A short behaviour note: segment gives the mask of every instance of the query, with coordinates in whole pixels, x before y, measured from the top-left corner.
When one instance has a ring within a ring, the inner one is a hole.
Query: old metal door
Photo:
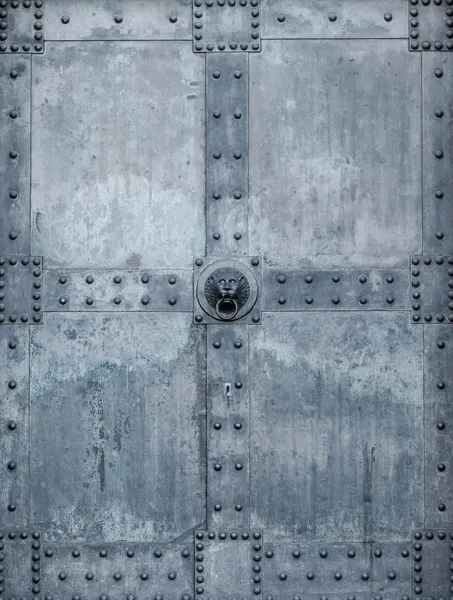
[[[0,599],[85,600],[376,600],[445,599],[453,597],[453,176],[453,0],[66,0],[0,0],[0,462]]]

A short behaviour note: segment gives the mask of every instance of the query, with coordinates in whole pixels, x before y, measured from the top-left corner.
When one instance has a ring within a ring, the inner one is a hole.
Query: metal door
[[[0,469],[0,598],[7,600],[196,600],[396,600],[449,598],[453,592],[452,432],[453,420],[453,144],[453,0],[45,0],[0,0],[0,249]]]

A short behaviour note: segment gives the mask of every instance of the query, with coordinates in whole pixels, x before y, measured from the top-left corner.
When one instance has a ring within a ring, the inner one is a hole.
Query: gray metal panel
[[[251,526],[265,529],[269,534],[301,540],[362,541],[374,539],[402,541],[411,529],[423,523],[423,490],[420,484],[423,466],[422,330],[410,324],[409,315],[398,313],[313,313],[302,314],[264,314],[262,326],[250,329]]]
[[[34,330],[31,341],[31,420],[34,425],[31,432],[31,518],[34,523],[42,523],[50,540],[71,539],[108,542],[119,539],[168,541],[203,523],[205,516],[205,342],[202,329],[191,325],[190,314],[95,314],[88,316],[69,314],[47,314],[44,325]]]
[[[0,329],[0,454],[1,461],[0,512],[0,527],[10,527],[27,525],[29,516],[29,328],[12,325],[2,325]]]
[[[85,600],[98,600],[105,597],[111,600],[160,598],[167,600],[191,600],[193,596],[193,557],[192,540],[186,544],[172,544],[154,545],[142,543],[124,544],[126,543],[94,545],[90,544],[65,545],[44,544],[42,562],[43,586],[47,596],[61,600],[71,600],[77,595]]]
[[[80,312],[107,311],[121,312],[158,311],[193,311],[193,270],[160,271],[152,269],[146,271],[66,270],[44,270],[44,303],[43,310],[48,311]]]
[[[261,55],[250,55],[250,202],[249,225],[250,253],[272,257],[272,266],[298,267],[303,257],[320,267],[405,267],[411,249],[421,248],[420,54],[408,52],[407,43],[399,40],[382,40],[378,52],[373,40],[332,41],[265,41]]]
[[[167,40],[171,39],[186,40],[192,40],[192,19],[191,0],[78,0],[72,3],[65,0],[46,0],[46,40],[60,40],[64,41],[83,40]]]
[[[443,527],[453,522],[453,501],[452,476],[453,437],[452,433],[453,413],[453,393],[451,377],[453,360],[453,331],[448,327],[436,325],[425,327],[424,338],[424,395],[425,417],[424,423],[425,437],[425,527]]]
[[[411,293],[412,323],[453,323],[453,256],[448,257],[438,256],[434,257],[426,255],[411,257]]]
[[[204,253],[204,63],[203,57],[194,55],[187,43],[177,42],[69,42],[47,44],[45,55],[38,57],[33,66],[33,133],[32,246],[44,255],[46,267],[59,266],[89,268],[190,268],[193,255]]]
[[[44,20],[43,0],[12,0],[9,2],[6,0],[0,0],[0,53],[32,52],[37,53],[43,52],[44,44]]]
[[[0,323],[40,323],[42,319],[42,257],[23,257],[0,257]]]
[[[0,162],[1,200],[0,204],[2,216],[0,220],[0,255],[17,254],[29,254],[30,249],[29,232],[30,188],[30,59],[25,56],[2,56],[0,62],[0,124],[1,158]]]
[[[307,546],[295,544],[267,543],[267,535],[263,559],[264,583],[264,595],[270,594],[274,600],[286,600],[297,596],[306,599],[354,597],[358,600],[367,600],[371,597],[389,600],[401,600],[405,595],[409,598],[412,592],[412,556],[410,544],[368,543],[330,544]]]
[[[213,55],[207,57],[206,138],[206,193],[207,245],[208,253],[213,255],[236,254],[247,254],[248,248],[248,114],[248,55],[242,54],[225,56]]]
[[[441,54],[424,53],[422,57],[423,65],[423,226],[423,253],[453,254],[453,228],[450,226],[453,220],[453,173],[451,168],[453,161],[453,147],[451,141],[451,132],[453,125],[453,61],[449,55]]]
[[[320,38],[324,39],[333,38],[407,38],[407,2],[403,0],[319,0],[315,2],[299,2],[291,0],[262,0],[263,38]]]
[[[409,4],[410,50],[436,51],[443,50],[449,51],[453,49],[453,32],[451,28],[453,27],[453,15],[452,0],[439,1],[427,2],[423,0],[410,0]]]
[[[0,595],[8,599],[38,597],[40,593],[41,570],[40,566],[41,552],[41,535],[39,531],[29,531],[22,529],[20,530],[11,530],[0,533]]]
[[[194,52],[239,52],[243,51],[256,52],[261,49],[260,40],[261,21],[260,14],[260,0],[193,0],[193,35],[194,41],[193,46]]]
[[[451,597],[451,580],[453,567],[451,550],[453,550],[453,532],[448,534],[444,531],[431,531],[419,531],[415,532],[413,538],[413,567],[414,571],[413,586],[414,597],[423,599],[434,598],[441,599]]]
[[[261,598],[262,564],[262,551],[263,537],[260,531],[234,531],[230,533],[222,532],[206,532],[200,531],[195,534],[195,597],[200,600],[207,599],[229,600],[233,597],[246,598]]]
[[[207,481],[207,520],[208,528],[237,528],[248,529],[250,520],[249,437],[249,405],[250,383],[248,378],[249,362],[248,327],[225,325],[210,325],[207,330],[207,378],[208,406],[207,466],[208,470]]]
[[[284,270],[270,269],[263,272],[263,302],[264,310],[271,311],[333,310],[409,310],[409,270],[352,270],[318,271],[309,269],[299,270]]]

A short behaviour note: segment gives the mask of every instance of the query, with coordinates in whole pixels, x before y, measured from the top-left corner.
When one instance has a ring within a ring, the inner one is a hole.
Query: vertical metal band
[[[30,183],[30,57],[24,56],[4,55],[0,61],[0,129],[1,151],[0,165],[1,197],[0,205],[2,216],[0,220],[0,255],[28,255],[30,251],[29,237]]]
[[[424,406],[425,416],[424,420],[425,458],[425,524],[426,528],[437,527],[444,527],[451,523],[451,512],[453,508],[453,492],[451,484],[451,458],[453,443],[452,427],[453,419],[453,392],[451,382],[451,366],[453,362],[453,329],[445,325],[426,325],[424,333]]]
[[[208,449],[207,470],[207,519],[208,529],[247,529],[249,525],[249,396],[248,373],[248,327],[227,325],[208,325],[207,352],[208,433],[207,438]]]
[[[450,55],[438,53],[424,53],[422,56],[423,90],[423,248],[424,254],[436,253],[440,255],[453,254],[453,229],[450,225],[453,221],[453,147],[451,137],[451,132],[453,125],[453,62]]]
[[[247,254],[248,250],[248,61],[248,54],[207,55],[206,76],[207,80],[206,93],[206,179],[207,253],[211,255],[229,255]]]
[[[29,516],[29,362],[29,328],[6,324],[1,327],[0,352],[0,382],[1,396],[0,427],[0,456],[2,473],[0,491],[0,529],[27,525]]]

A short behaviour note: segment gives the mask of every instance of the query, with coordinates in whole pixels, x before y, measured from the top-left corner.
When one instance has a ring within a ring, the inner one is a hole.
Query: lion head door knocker
[[[197,298],[203,310],[216,320],[227,321],[237,320],[247,314],[256,303],[258,292],[257,280],[254,274],[245,264],[235,260],[213,261],[201,274],[197,286]]]
[[[226,267],[217,269],[208,278],[204,286],[204,294],[209,304],[214,308],[219,319],[224,320],[233,320],[236,316],[240,308],[245,305],[250,294],[250,285],[245,275],[236,269]]]

